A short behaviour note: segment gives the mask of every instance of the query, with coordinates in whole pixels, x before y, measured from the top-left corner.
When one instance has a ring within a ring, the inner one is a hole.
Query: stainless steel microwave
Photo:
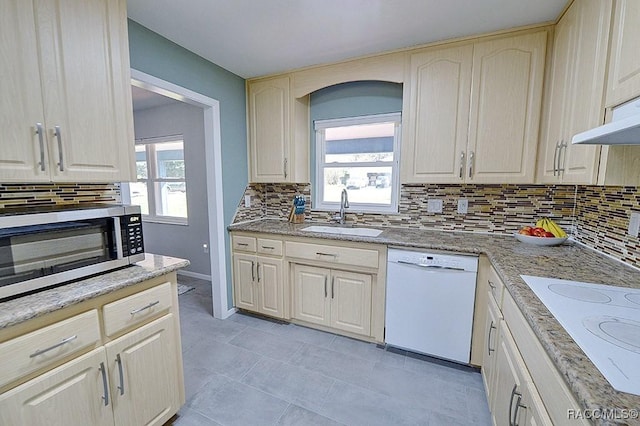
[[[95,205],[88,207],[59,207],[14,209],[8,208],[0,211],[0,300],[12,297],[125,266],[144,259],[144,245],[141,215],[139,206],[112,205]]]

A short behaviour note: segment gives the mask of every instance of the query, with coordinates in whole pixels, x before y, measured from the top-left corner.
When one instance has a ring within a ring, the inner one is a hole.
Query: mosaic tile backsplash
[[[41,206],[75,204],[92,204],[101,203],[110,204],[121,202],[120,188],[120,184],[50,184],[46,183],[30,184],[21,184],[0,183],[0,209],[15,206]]]
[[[399,215],[347,213],[347,223],[376,226],[388,226],[423,229],[435,229],[477,232],[513,233],[523,226],[533,224],[539,217],[550,216],[578,241],[640,268],[640,244],[638,239],[627,235],[629,216],[632,211],[640,212],[640,198],[637,187],[616,187],[556,185],[402,185],[400,195]],[[251,208],[244,208],[244,196],[238,207],[234,223],[268,216],[287,218],[294,195],[301,194],[311,201],[311,186],[307,184],[253,184],[246,187],[245,195],[251,195]],[[334,212],[313,211],[307,206],[306,219],[313,221],[330,221]],[[443,213],[426,213],[428,198],[443,199]],[[468,214],[457,214],[457,201],[461,198],[468,198]]]

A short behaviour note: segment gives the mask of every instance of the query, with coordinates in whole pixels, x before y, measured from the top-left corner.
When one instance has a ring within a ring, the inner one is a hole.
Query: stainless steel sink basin
[[[301,231],[335,234],[346,235],[351,235],[372,237],[376,237],[384,231],[378,229],[358,227],[347,227],[325,226],[313,225],[301,229]]]

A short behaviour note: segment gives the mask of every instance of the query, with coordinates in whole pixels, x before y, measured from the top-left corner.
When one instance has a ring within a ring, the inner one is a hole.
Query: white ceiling
[[[210,61],[244,78],[249,78],[427,43],[434,41],[555,20],[563,9],[568,0],[180,0],[128,0],[128,16],[135,21]]]

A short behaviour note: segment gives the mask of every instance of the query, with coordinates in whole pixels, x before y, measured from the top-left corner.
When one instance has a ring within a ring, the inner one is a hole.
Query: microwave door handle
[[[117,216],[113,218],[114,222],[113,221],[114,229],[117,254],[117,259],[124,259],[123,246],[122,233],[121,222],[121,218]]]

